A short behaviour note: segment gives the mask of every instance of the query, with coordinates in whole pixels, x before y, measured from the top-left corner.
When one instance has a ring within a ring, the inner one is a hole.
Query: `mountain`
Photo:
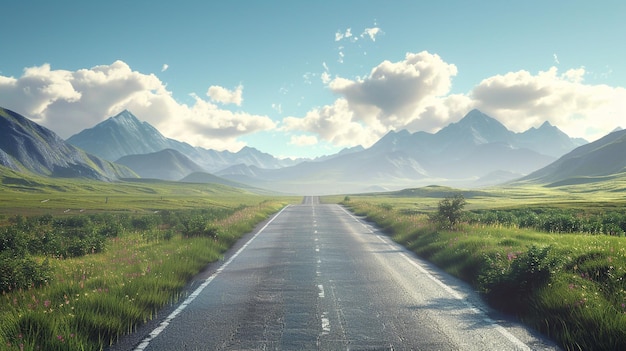
[[[588,182],[592,181],[596,178],[604,178],[620,174],[626,172],[626,130],[617,130],[594,142],[579,147],[568,153],[549,165],[532,173],[527,176],[520,179],[520,181],[528,181],[530,182],[557,185],[572,184]]]
[[[555,161],[559,157],[586,142],[580,139],[573,139],[549,123],[520,133],[512,132],[495,119],[477,110],[472,110],[458,122],[449,124],[436,133],[419,132],[411,133],[406,130],[391,131],[369,148],[358,147],[344,150],[340,153],[311,160],[280,159],[251,147],[245,147],[237,152],[209,150],[166,138],[148,123],[140,121],[127,110],[67,140],[88,150],[108,155],[107,157],[137,155],[142,157],[121,160],[146,177],[172,179],[193,172],[207,172],[229,180],[283,192],[307,193],[354,192],[375,188],[394,189],[432,184],[450,184],[456,186],[476,186],[526,175]],[[156,161],[159,155],[165,159]],[[195,163],[199,170],[188,162]],[[167,149],[168,153],[158,153]]]
[[[71,178],[77,177],[109,181],[121,178],[128,178],[138,176],[125,166],[118,165],[87,153],[67,143],[52,131],[33,122],[25,117],[7,109],[0,108],[0,164],[13,170],[22,172],[26,171],[47,176]]]
[[[160,151],[152,153],[136,155],[129,155],[121,157],[116,163],[127,166],[143,178],[152,178],[177,181],[195,172],[201,172],[205,170],[190,159],[178,151],[171,149],[165,149]]]
[[[173,149],[186,154],[195,152],[195,148],[188,144],[164,137],[158,130],[148,123],[139,121],[130,111],[124,110],[123,112],[100,123],[93,127],[85,130],[68,138],[67,142],[88,152],[111,161],[115,161],[124,156],[131,155],[152,153],[166,149]]]
[[[477,110],[473,110],[457,123],[452,123],[434,134],[423,132],[410,133],[406,130],[391,131],[369,148],[336,156],[316,162],[303,162],[295,166],[272,170],[244,167],[228,168],[215,173],[222,177],[257,186],[263,186],[285,191],[318,193],[341,192],[358,192],[375,186],[387,189],[395,189],[435,183],[459,186],[475,186],[490,184],[500,179],[507,181],[528,174],[553,162],[561,155],[575,148],[582,141],[569,138],[557,128],[547,124],[537,129],[519,133],[512,132],[495,119]]]
[[[538,128],[532,128],[518,135],[517,143],[521,147],[527,148],[557,158],[563,155],[577,147],[589,143],[585,140],[580,138],[571,138],[556,127],[546,121]]]
[[[119,160],[122,156],[148,154],[168,149],[177,150],[207,171],[214,172],[238,164],[254,165],[258,167],[272,169],[293,165],[302,160],[279,159],[253,148],[245,147],[237,152],[210,150],[198,147],[194,147],[186,143],[165,137],[154,127],[146,122],[142,122],[127,109],[115,116],[111,117],[91,128],[83,130],[67,139],[69,143],[89,152],[111,161]]]

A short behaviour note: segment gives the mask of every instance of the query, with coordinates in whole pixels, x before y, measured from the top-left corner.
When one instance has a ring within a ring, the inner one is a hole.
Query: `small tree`
[[[462,212],[466,202],[463,195],[459,193],[451,197],[447,197],[440,201],[438,205],[438,211],[434,218],[439,225],[444,228],[452,228],[460,222],[462,216]]]

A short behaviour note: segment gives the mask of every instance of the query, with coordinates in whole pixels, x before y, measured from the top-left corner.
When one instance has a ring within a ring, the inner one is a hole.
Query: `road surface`
[[[131,349],[138,350],[556,350],[554,344],[539,337],[517,323],[503,319],[489,311],[469,287],[426,263],[338,205],[320,204],[317,197],[306,197],[302,204],[287,206],[260,229],[190,294],[188,298],[166,317],[137,337]]]

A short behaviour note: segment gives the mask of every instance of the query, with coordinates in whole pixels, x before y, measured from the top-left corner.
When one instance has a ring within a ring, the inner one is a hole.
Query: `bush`
[[[520,254],[516,257],[486,257],[487,267],[479,277],[479,283],[489,302],[496,307],[510,313],[522,314],[532,296],[538,289],[549,282],[554,272],[562,264],[561,260],[550,254],[553,248],[549,246],[541,248],[533,245],[525,252]]]
[[[447,197],[440,201],[438,205],[438,211],[432,218],[440,227],[450,229],[454,228],[460,221],[462,217],[463,213],[463,209],[466,204],[466,202],[463,195],[459,193],[451,197]]]
[[[41,265],[29,256],[21,257],[11,250],[0,251],[0,291],[5,292],[18,289],[27,289],[31,287],[41,286],[47,282],[50,278],[51,270],[46,259]]]

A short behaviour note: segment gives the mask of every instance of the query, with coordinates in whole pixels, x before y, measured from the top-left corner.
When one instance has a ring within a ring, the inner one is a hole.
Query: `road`
[[[192,292],[186,300],[150,330],[145,330],[131,349],[138,350],[556,350],[555,346],[518,324],[491,312],[468,286],[419,259],[340,206],[332,204],[320,204],[317,197],[306,197],[302,204],[288,206],[270,220]]]

